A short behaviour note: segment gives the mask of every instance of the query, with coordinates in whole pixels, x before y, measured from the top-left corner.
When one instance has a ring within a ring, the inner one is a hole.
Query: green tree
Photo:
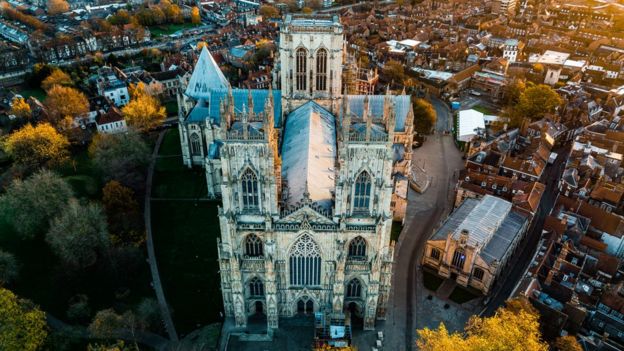
[[[516,109],[521,116],[537,120],[543,118],[545,114],[555,112],[556,108],[562,104],[562,100],[555,90],[549,86],[542,84],[527,88],[520,96]]]
[[[88,321],[91,313],[91,310],[89,306],[88,296],[82,294],[78,294],[70,299],[68,309],[66,314],[69,320],[73,322],[83,323]]]
[[[136,309],[136,315],[137,319],[143,330],[150,330],[158,326],[161,321],[160,311],[160,307],[156,299],[150,298],[144,298],[139,304]]]
[[[87,351],[140,351],[136,345],[126,345],[124,341],[118,341],[113,344],[89,344],[87,347]]]
[[[418,331],[419,337],[417,344],[419,349],[423,351],[455,350],[464,351],[496,350],[501,351],[548,351],[548,345],[542,341],[539,330],[538,313],[533,309],[528,307],[528,304],[512,302],[512,307],[500,307],[492,317],[485,317],[473,316],[467,324],[464,333],[448,333],[442,322],[437,329],[433,330],[426,328]]]
[[[112,243],[116,245],[129,245],[140,246],[145,240],[145,232],[142,225],[142,219],[140,213],[140,208],[135,198],[134,191],[115,180],[111,180],[105,185],[102,192],[103,194],[102,200],[108,219],[108,225],[111,236]]]
[[[507,85],[504,90],[503,103],[507,106],[515,106],[519,101],[522,94],[526,89],[526,85],[524,81],[519,79],[515,79]]]
[[[570,335],[565,335],[567,336],[562,336],[556,339],[555,345],[555,349],[558,351],[583,351],[583,349],[575,337]]]
[[[124,317],[116,313],[113,309],[106,309],[97,312],[88,328],[89,332],[91,332],[95,337],[102,338],[111,338],[115,336],[115,332],[120,329],[124,328],[125,324]]]
[[[9,290],[0,287],[0,349],[4,351],[34,351],[39,349],[43,344],[47,335],[47,328],[45,318],[45,313],[41,311],[28,300],[20,299]]]
[[[64,262],[70,266],[77,268],[84,268],[95,264],[98,258],[106,253],[110,245],[110,241],[105,217],[101,207],[97,204],[93,203],[84,205],[78,202],[78,200],[72,199],[60,215],[52,221],[49,231],[46,236],[46,240],[49,244],[57,256]]]
[[[427,101],[423,99],[418,98],[413,101],[414,125],[414,130],[421,134],[429,134],[436,123],[437,115],[432,105]]]
[[[0,286],[6,285],[15,279],[18,275],[19,270],[17,261],[14,256],[14,255],[6,251],[0,250]]]
[[[102,175],[105,181],[116,180],[122,184],[136,190],[142,187],[144,180],[144,169],[149,161],[150,153],[149,148],[138,133],[133,132],[122,134],[98,134],[93,140],[89,148],[89,154],[94,164]]]
[[[72,190],[68,183],[57,175],[47,170],[43,170],[33,175],[29,178],[23,181],[19,179],[14,180],[4,195],[0,196],[0,212],[8,223],[12,225],[17,232],[24,238],[32,238],[36,233],[47,230],[50,220],[63,211],[72,195]]]
[[[5,151],[10,155],[17,164],[30,168],[58,165],[67,160],[69,154],[68,149],[69,143],[66,137],[60,134],[50,125],[45,122],[34,127],[29,124],[9,135],[4,144]]]
[[[273,6],[266,4],[267,5],[262,5],[259,10],[260,15],[262,15],[263,19],[267,19],[278,18],[280,15],[278,9]]]
[[[386,81],[392,82],[396,85],[402,85],[405,79],[405,73],[404,66],[401,62],[393,60],[389,60],[384,66],[382,73],[385,77]]]

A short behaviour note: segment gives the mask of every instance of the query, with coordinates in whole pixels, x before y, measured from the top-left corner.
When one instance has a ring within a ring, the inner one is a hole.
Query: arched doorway
[[[312,299],[311,299],[307,296],[303,296],[298,299],[296,303],[297,309],[297,314],[312,314],[314,311],[314,303]]]
[[[352,327],[362,327],[363,329],[363,311],[361,306],[357,303],[352,301],[348,303],[346,308],[349,313],[350,318]]]
[[[258,315],[264,314],[263,303],[260,301],[256,301],[255,304],[255,313]]]

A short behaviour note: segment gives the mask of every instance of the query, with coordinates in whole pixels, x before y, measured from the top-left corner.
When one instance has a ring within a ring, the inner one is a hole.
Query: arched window
[[[456,249],[453,256],[452,262],[452,266],[461,270],[463,270],[463,269],[465,262],[466,257],[464,252],[463,249]]]
[[[263,282],[257,277],[255,277],[249,281],[249,296],[253,297],[257,297],[264,296],[264,287]]]
[[[352,278],[354,279],[350,280],[346,287],[346,297],[351,298],[357,298],[361,297],[362,287],[360,281],[356,278]]]
[[[259,199],[258,181],[256,176],[254,172],[248,169],[243,173],[241,179],[243,210],[253,210],[258,209]]]
[[[307,52],[304,48],[299,48],[296,52],[296,67],[295,72],[296,86],[296,90],[301,91],[306,91],[306,72]]]
[[[348,252],[348,257],[354,259],[365,259],[366,255],[366,241],[360,236],[358,236],[351,241],[349,245]]]
[[[327,91],[327,51],[324,49],[318,49],[316,57],[316,90],[321,91]]]
[[[290,284],[296,286],[316,286],[320,285],[321,269],[321,260],[319,248],[308,234],[301,236],[291,249],[290,258]]]
[[[474,279],[480,281],[483,279],[484,275],[484,271],[480,268],[479,269],[478,267],[474,269],[473,274]]]
[[[357,176],[355,184],[354,199],[354,203],[353,208],[355,212],[368,212],[369,208],[370,201],[371,187],[371,178],[368,172],[364,171]]]
[[[263,242],[258,236],[254,234],[249,234],[245,239],[245,255],[252,257],[259,257],[263,256]]]
[[[192,133],[190,138],[191,140],[191,151],[192,155],[201,155],[201,148],[200,137],[196,133]]]

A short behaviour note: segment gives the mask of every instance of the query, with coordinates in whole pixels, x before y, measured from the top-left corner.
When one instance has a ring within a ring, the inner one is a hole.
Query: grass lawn
[[[219,313],[222,309],[217,257],[217,238],[220,234],[217,212],[218,202],[170,201],[152,201],[152,222],[154,241],[160,274],[167,300],[172,308],[173,317],[178,333],[184,335],[198,328],[220,320]]]
[[[432,291],[435,292],[443,282],[444,279],[424,270],[423,273],[423,281],[424,285],[427,289]]]
[[[149,27],[151,35],[154,37],[159,37],[165,35],[170,35],[180,30],[185,29],[192,28],[198,26],[197,24],[193,24],[189,22],[190,23],[176,24],[158,25]]]
[[[71,150],[71,160],[63,166],[58,168],[56,171],[62,175],[72,186],[76,196],[92,199],[100,198],[102,185],[99,177],[89,158],[86,147],[78,147]]]
[[[466,289],[459,286],[457,286],[452,292],[449,297],[450,300],[455,302],[459,304],[462,304],[478,297],[479,296],[475,294]]]
[[[177,116],[178,112],[178,106],[177,101],[168,101],[164,106],[166,110],[167,116]]]
[[[391,233],[391,240],[394,241],[398,241],[398,239],[403,228],[403,226],[401,222],[399,221],[394,221],[392,222]]]
[[[202,198],[207,196],[206,182],[203,169],[189,169],[183,165],[182,160],[179,139],[179,134],[177,129],[170,129],[166,134],[160,149],[159,158],[156,162],[152,193],[152,197],[159,198]]]
[[[495,114],[495,112],[488,108],[484,106],[480,105],[476,105],[471,108],[482,113],[487,115],[491,115]]]
[[[17,93],[21,95],[26,99],[32,96],[43,102],[47,96],[44,90],[40,88],[26,88],[26,87],[22,89],[17,89],[16,92]]]

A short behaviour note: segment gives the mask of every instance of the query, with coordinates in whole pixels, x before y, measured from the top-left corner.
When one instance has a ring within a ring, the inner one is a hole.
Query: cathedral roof
[[[313,101],[309,101],[290,113],[286,119],[282,150],[282,177],[287,183],[287,195],[286,203],[290,206],[294,206],[308,195],[310,200],[329,210],[332,206],[332,194],[335,188],[335,182],[336,134],[335,118],[331,113]]]
[[[350,112],[362,118],[364,107],[364,100],[367,96],[369,100],[369,113],[376,118],[382,118],[386,95],[348,95],[347,98],[349,105]],[[410,95],[393,95],[389,97],[394,100],[394,106],[396,117],[395,132],[404,132],[406,119],[411,107]]]
[[[212,122],[216,124],[220,124],[220,101],[228,102],[229,89],[218,89],[212,91],[207,105],[199,103],[192,110],[187,119],[188,122],[202,122],[209,117]],[[232,95],[234,102],[234,108],[235,112],[240,113],[245,109],[249,109],[248,102],[249,95],[251,92],[254,113],[262,113],[265,109],[265,104],[269,96],[269,90],[255,89],[232,89]],[[281,103],[281,90],[272,90],[273,99],[275,127],[278,127],[281,119],[282,108]]]
[[[211,90],[216,89],[227,89],[230,85],[207,48],[204,46],[199,57],[184,95],[197,99],[205,99],[209,98]]]

